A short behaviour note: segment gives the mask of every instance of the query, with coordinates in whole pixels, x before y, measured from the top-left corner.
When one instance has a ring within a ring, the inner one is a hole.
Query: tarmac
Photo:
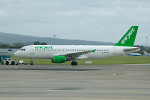
[[[128,64],[126,65],[80,65],[76,66],[66,65],[12,65],[6,66],[8,65],[0,65],[0,100],[150,100],[150,64]]]

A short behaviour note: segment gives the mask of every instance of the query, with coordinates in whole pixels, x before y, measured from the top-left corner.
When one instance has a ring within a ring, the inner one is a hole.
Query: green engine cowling
[[[64,63],[66,61],[66,57],[64,56],[54,56],[53,60],[52,58],[52,63]]]

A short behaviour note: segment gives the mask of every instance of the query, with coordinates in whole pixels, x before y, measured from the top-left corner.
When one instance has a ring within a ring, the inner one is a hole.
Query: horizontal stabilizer
[[[140,48],[136,47],[137,48],[132,48],[122,50],[125,52],[135,52],[140,51]]]

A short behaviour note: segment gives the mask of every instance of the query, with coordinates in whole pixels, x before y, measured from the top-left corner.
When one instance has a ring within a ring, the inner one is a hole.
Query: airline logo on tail
[[[125,34],[118,42],[119,43],[117,43],[113,46],[124,46],[133,47],[134,45],[135,40],[138,28],[138,26],[132,26]]]
[[[124,44],[129,38],[130,40],[130,37],[135,30],[133,27],[130,32],[129,31],[129,35],[128,33],[124,39],[123,39],[121,43]]]

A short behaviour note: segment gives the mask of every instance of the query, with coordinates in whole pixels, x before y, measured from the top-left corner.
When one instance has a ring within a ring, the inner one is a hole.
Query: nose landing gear
[[[31,60],[30,65],[33,65],[33,59],[29,59]]]

